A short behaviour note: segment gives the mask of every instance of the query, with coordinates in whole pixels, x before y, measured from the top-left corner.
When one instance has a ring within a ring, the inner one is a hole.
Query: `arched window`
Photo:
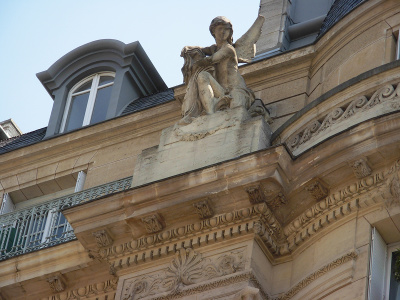
[[[96,123],[105,120],[110,100],[112,87],[114,81],[115,73],[107,72],[103,72],[92,75],[78,82],[69,92],[61,125],[60,132],[67,132],[87,125]]]

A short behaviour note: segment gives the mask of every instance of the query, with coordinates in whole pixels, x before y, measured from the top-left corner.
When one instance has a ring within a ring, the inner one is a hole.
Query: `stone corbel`
[[[282,186],[274,180],[269,180],[261,182],[258,186],[247,187],[246,191],[249,197],[250,204],[256,204],[260,203],[265,202],[269,208],[273,211],[279,209],[283,205],[287,203],[287,201],[284,195]]]
[[[150,233],[155,233],[161,231],[164,227],[163,223],[162,218],[159,214],[153,214],[143,217],[141,220],[143,223],[147,232]]]
[[[372,170],[365,159],[363,158],[361,158],[359,159],[349,163],[350,167],[351,166],[356,177],[356,178],[360,179],[368,176],[372,174]]]
[[[113,240],[106,230],[100,230],[98,231],[92,233],[92,234],[94,237],[99,248],[111,246],[113,242]]]
[[[201,217],[199,218],[204,219],[211,218],[214,214],[212,207],[211,207],[209,199],[205,199],[205,200],[200,201],[193,204],[193,208],[194,206],[196,213]]]
[[[319,201],[323,199],[328,196],[329,190],[326,185],[327,184],[324,184],[322,180],[318,179],[314,179],[311,183],[306,186],[306,188],[305,188],[314,199],[314,200]]]
[[[61,292],[65,290],[66,286],[65,280],[61,274],[60,274],[47,278],[47,282],[49,283],[50,289],[53,291],[51,292],[57,293]]]

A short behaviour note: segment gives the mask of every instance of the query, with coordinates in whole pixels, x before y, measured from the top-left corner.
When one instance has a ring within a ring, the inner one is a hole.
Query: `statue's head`
[[[211,34],[215,39],[215,32],[214,34],[215,28],[219,25],[223,25],[230,29],[230,34],[227,41],[231,44],[233,43],[233,37],[232,39],[233,31],[232,24],[229,19],[223,16],[219,16],[215,18],[214,18],[211,23],[209,29]]]

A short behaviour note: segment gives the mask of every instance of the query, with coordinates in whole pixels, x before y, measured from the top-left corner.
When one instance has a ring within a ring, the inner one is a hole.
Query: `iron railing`
[[[110,194],[125,190],[131,187],[132,176],[65,196],[28,208],[8,213],[0,216],[0,261],[19,255],[48,247],[76,239],[75,235],[71,226],[62,213],[62,210]]]

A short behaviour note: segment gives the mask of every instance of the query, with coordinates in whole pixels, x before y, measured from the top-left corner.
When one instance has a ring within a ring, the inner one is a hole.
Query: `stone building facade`
[[[314,0],[261,0],[259,13],[266,17],[256,55],[252,62],[240,66],[239,71],[256,98],[250,109],[227,109],[183,127],[178,127],[187,85],[167,88],[138,41],[127,45],[114,40],[95,41],[71,51],[37,76],[54,100],[48,127],[0,141],[0,192],[2,199],[0,222],[0,299],[92,299],[396,299],[398,284],[392,277],[396,252],[400,245],[400,67],[399,55],[400,2],[396,0]]]

